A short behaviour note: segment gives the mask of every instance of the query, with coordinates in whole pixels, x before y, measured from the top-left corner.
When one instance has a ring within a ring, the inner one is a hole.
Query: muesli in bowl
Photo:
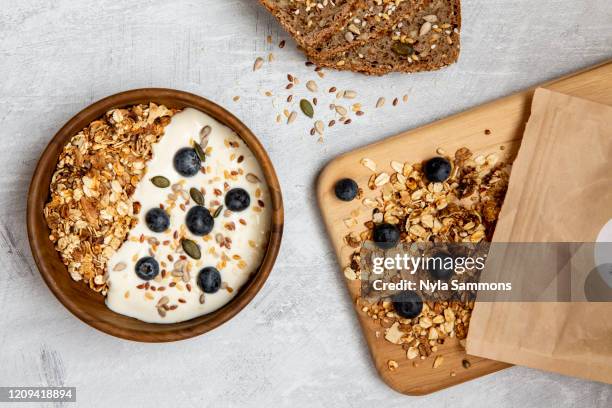
[[[142,341],[165,341],[186,338],[210,330],[233,316],[252,299],[267,278],[279,249],[282,232],[282,200],[277,178],[265,152],[253,134],[232,115],[213,103],[191,94],[169,90],[136,90],[110,97],[93,105],[76,116],[58,133],[43,155],[33,178],[28,204],[28,229],[34,257],[46,282],[60,301],[82,320],[113,335]],[[160,93],[159,102],[151,102],[150,93]]]

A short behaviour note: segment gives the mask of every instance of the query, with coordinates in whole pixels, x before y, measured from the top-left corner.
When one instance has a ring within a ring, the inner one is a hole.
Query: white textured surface
[[[422,398],[400,396],[380,382],[370,361],[316,209],[313,187],[317,171],[337,154],[612,57],[612,6],[609,0],[463,0],[463,54],[459,64],[438,73],[370,78],[331,71],[323,82],[304,67],[303,60],[290,41],[284,50],[274,49],[277,61],[252,74],[253,60],[270,52],[264,36],[273,35],[275,45],[285,34],[254,0],[149,0],[120,2],[103,0],[0,1],[0,175],[0,366],[0,385],[62,385],[78,387],[78,400],[82,406],[371,406],[471,406],[532,407],[611,406],[612,387],[523,368],[513,368]],[[77,111],[101,97],[127,89],[147,86],[171,87],[195,92],[228,107],[258,135],[275,163],[283,187],[286,209],[286,230],[283,247],[275,269],[262,292],[239,316],[210,334],[180,343],[153,345],[125,342],[100,333],[79,322],[57,302],[43,283],[31,259],[25,232],[25,201],[28,184],[37,159],[51,136]],[[315,78],[323,89],[333,85],[357,90],[368,114],[348,126],[336,126],[322,145],[308,134],[305,120],[290,126],[274,124],[277,111],[262,93],[265,89],[287,95],[283,88],[289,71],[303,80]],[[397,108],[369,109],[379,96],[399,96],[409,93],[410,103]],[[239,103],[231,102],[234,95],[243,96]]]

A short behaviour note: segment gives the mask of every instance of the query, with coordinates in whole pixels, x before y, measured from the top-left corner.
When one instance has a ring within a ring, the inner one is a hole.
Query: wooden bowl
[[[215,328],[233,317],[251,301],[263,285],[271,271],[280,247],[284,217],[281,190],[274,168],[266,152],[254,134],[239,120],[223,108],[208,100],[195,95],[177,90],[147,88],[128,91],[105,98],[84,109],[65,124],[53,138],[40,158],[30,186],[27,207],[27,224],[29,240],[34,259],[45,282],[60,302],[79,319],[91,326],[111,335],[130,340],[146,342],[165,342],[185,339],[199,335]],[[263,170],[270,193],[272,204],[272,216],[270,239],[265,255],[259,269],[228,304],[215,312],[183,322],[170,324],[153,324],[115,313],[106,307],[103,296],[93,291],[82,282],[74,282],[49,238],[50,232],[43,215],[43,209],[50,196],[50,182],[58,161],[59,155],[67,141],[93,121],[111,109],[150,102],[177,108],[191,107],[206,113],[233,130],[245,141],[258,160]]]

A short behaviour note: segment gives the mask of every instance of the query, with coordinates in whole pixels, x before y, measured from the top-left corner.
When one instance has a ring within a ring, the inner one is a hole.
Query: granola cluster
[[[361,193],[362,204],[372,211],[372,219],[365,223],[365,229],[360,232],[352,231],[344,237],[345,243],[355,249],[344,271],[345,277],[350,280],[361,279],[360,248],[364,242],[372,240],[372,233],[375,225],[383,222],[396,225],[400,231],[401,243],[420,242],[476,243],[491,240],[508,184],[509,176],[508,165],[499,161],[497,154],[475,157],[466,147],[455,151],[454,158],[447,157],[453,164],[451,175],[445,182],[429,182],[425,179],[421,164],[391,162],[392,174],[377,171],[375,162],[365,158],[360,162],[372,172],[367,188],[381,192],[376,198],[364,198]],[[406,319],[397,315],[389,298],[372,301],[364,293],[356,300],[357,308],[381,325],[385,340],[404,347],[408,359],[425,358],[435,353],[446,338],[458,338],[463,345],[468,331],[473,302],[459,299],[441,302],[424,302],[421,314],[413,319]],[[347,227],[352,228],[358,225],[356,212],[344,221]],[[434,362],[434,368],[442,364],[443,356],[438,356]],[[440,149],[438,154],[445,155]]]
[[[137,105],[123,109],[114,109],[90,124],[67,143],[60,155],[50,186],[50,199],[43,210],[50,232],[50,238],[73,279],[87,282],[91,289],[105,294],[107,289],[105,274],[107,261],[123,243],[129,231],[136,221],[134,215],[139,213],[139,203],[130,200],[135,188],[146,172],[146,163],[152,155],[152,145],[159,140],[171,118],[177,111],[151,103],[147,105]]]

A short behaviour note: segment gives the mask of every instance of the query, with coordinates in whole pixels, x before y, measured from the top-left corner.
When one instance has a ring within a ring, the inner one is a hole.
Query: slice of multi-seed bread
[[[261,4],[267,8],[269,12],[273,14],[287,32],[288,31],[300,46],[305,49],[312,49],[325,41],[342,27],[349,19],[353,10],[362,0],[259,0]]]
[[[326,41],[308,51],[310,55],[314,55],[317,59],[325,58],[338,53],[364,44],[372,39],[380,36],[391,29],[400,19],[414,9],[420,7],[424,0],[364,0],[364,2],[359,4],[352,13],[350,19]]]
[[[405,72],[412,72],[436,70],[449,65],[457,61],[460,51],[460,28],[461,24],[460,5],[460,0],[423,0],[420,8],[408,11],[391,30],[379,37],[359,46],[325,58],[321,58],[316,54],[308,54],[309,59],[319,66],[344,70],[349,70],[374,75],[383,75],[392,71]]]

